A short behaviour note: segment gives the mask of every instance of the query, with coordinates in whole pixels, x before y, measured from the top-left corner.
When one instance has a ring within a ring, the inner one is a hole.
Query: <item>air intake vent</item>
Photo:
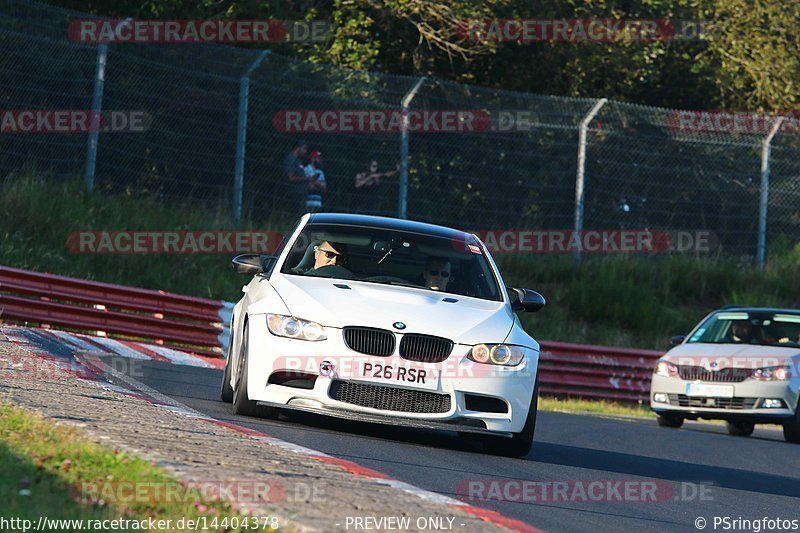
[[[405,334],[400,343],[400,354],[403,358],[414,361],[432,363],[441,362],[448,358],[453,348],[454,344],[451,340],[439,337],[415,334]]]
[[[374,328],[356,327],[344,327],[343,334],[346,345],[351,349],[357,352],[375,356],[389,356],[394,353],[395,345],[395,337],[393,333],[387,330]]]
[[[691,397],[681,394],[669,394],[669,400],[671,405],[677,405],[681,407],[707,408],[726,409],[753,409],[759,398],[749,397],[719,398]]]
[[[360,406],[389,411],[416,413],[446,413],[450,411],[451,403],[450,395],[430,392],[361,383],[333,380],[328,394],[332,399]]]

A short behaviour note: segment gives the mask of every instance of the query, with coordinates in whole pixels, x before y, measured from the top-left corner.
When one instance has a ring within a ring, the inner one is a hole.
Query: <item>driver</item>
[[[738,320],[733,322],[731,327],[732,339],[735,343],[748,343],[753,339],[754,335],[753,327],[748,320]]]
[[[328,266],[332,266],[336,265],[340,266],[344,263],[345,245],[337,243],[332,243],[328,241],[324,241],[314,248],[314,265],[312,269],[313,270]]]
[[[427,262],[423,272],[423,277],[427,288],[439,291],[446,291],[448,283],[451,281],[451,263],[446,259],[438,257],[430,257]]]

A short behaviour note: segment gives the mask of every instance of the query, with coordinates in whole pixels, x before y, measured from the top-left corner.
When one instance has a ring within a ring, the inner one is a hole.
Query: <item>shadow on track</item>
[[[675,481],[693,480],[731,489],[775,495],[795,497],[800,493],[800,479],[744,470],[662,459],[608,451],[546,443],[536,443],[533,455],[534,460],[541,463],[618,473],[651,478]]]

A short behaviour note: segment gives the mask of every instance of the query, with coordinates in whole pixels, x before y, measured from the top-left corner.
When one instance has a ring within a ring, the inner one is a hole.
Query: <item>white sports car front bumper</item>
[[[314,342],[279,337],[270,333],[266,327],[264,315],[251,315],[250,320],[248,398],[262,404],[376,422],[470,432],[508,434],[521,432],[529,412],[538,364],[538,351],[527,349],[525,359],[517,366],[509,367],[476,363],[466,358],[471,346],[455,344],[449,358],[439,363],[420,363],[401,358],[397,353],[384,357],[370,356],[355,352],[346,345],[340,328],[326,328],[327,340]],[[303,388],[289,381],[293,386],[275,383],[281,375],[308,377]]]

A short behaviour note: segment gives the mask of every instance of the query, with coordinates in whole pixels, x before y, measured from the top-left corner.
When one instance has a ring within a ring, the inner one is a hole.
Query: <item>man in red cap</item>
[[[304,167],[305,175],[310,178],[306,200],[306,210],[312,212],[320,210],[322,206],[322,195],[327,191],[327,184],[324,172],[322,169],[322,156],[321,152],[317,150],[313,150],[310,155],[310,163]]]

